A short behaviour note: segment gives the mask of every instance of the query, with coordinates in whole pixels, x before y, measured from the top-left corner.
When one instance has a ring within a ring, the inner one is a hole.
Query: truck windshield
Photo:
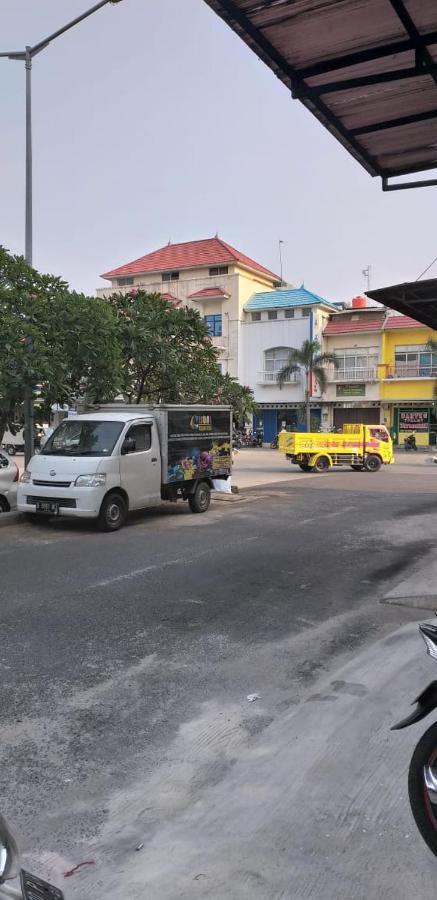
[[[95,421],[65,420],[54,432],[43,447],[42,454],[61,456],[67,455],[76,456],[110,456],[117,440],[121,433],[124,423],[111,421]]]

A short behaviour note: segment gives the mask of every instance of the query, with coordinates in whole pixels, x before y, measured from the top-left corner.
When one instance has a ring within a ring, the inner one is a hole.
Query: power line
[[[420,280],[424,274],[426,274],[429,270],[437,261],[437,257],[436,256],[433,260],[425,269],[415,280],[416,282]]]

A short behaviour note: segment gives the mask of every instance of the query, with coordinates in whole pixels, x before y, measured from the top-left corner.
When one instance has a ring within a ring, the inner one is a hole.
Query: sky
[[[101,10],[57,40],[35,58],[33,72],[34,265],[40,270],[63,276],[73,288],[92,294],[105,284],[98,275],[168,243],[219,236],[274,271],[279,272],[278,241],[282,240],[284,276],[290,283],[304,286],[332,301],[346,301],[365,290],[364,268],[372,266],[372,288],[415,279],[437,254],[435,219],[437,188],[382,194],[380,179],[372,179],[300,103],[292,100],[285,86],[202,0],[124,0]],[[0,243],[16,254],[24,252],[24,63],[0,59],[0,117],[3,132],[0,144]],[[2,31],[0,51],[20,49],[37,42],[94,4],[87,0],[2,0]],[[428,275],[437,277],[437,263]]]

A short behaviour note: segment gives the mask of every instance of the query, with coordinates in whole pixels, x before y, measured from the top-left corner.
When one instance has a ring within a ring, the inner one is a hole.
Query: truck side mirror
[[[133,438],[127,437],[123,442],[121,449],[121,455],[125,455],[135,451],[136,447],[136,442]]]

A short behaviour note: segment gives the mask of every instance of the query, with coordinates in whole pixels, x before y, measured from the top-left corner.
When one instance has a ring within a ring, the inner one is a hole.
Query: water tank
[[[367,298],[364,296],[357,296],[352,299],[352,308],[355,309],[359,309],[366,308],[367,306]]]

